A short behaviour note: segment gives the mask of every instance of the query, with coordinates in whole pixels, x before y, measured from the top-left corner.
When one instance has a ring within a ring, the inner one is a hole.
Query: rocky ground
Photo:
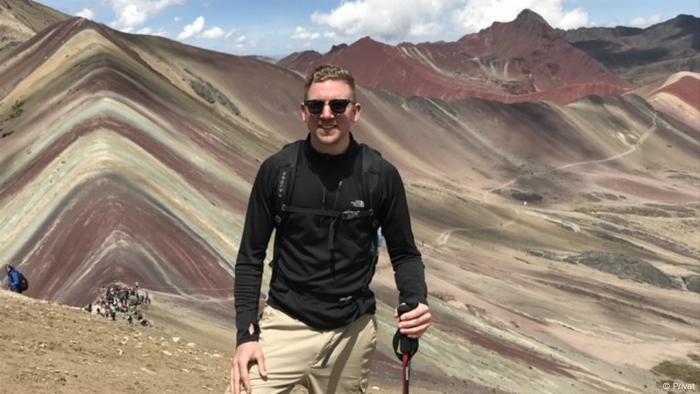
[[[42,393],[65,394],[88,393],[222,393],[227,390],[229,375],[229,360],[233,337],[231,328],[215,325],[187,312],[172,309],[166,304],[154,304],[145,307],[145,315],[155,323],[153,327],[130,326],[125,320],[113,321],[89,314],[77,308],[47,302],[0,290],[0,369],[4,372],[0,384],[0,393]],[[401,386],[397,379],[390,377],[377,377],[372,379],[370,393],[400,393]],[[411,392],[432,394],[454,392],[454,390],[434,390],[416,385]],[[294,394],[307,393],[303,388],[296,388]]]
[[[78,309],[44,302],[2,291],[0,297],[2,304],[0,308],[1,332],[0,364],[5,372],[2,381],[2,392],[51,393],[192,393],[221,392],[226,383],[227,356],[219,350],[203,346],[192,338],[178,337],[174,331],[165,326],[143,327],[130,326],[124,321],[113,322],[104,318],[89,314]]]

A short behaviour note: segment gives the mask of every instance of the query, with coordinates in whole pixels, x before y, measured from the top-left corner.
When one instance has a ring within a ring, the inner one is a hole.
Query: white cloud
[[[664,19],[664,17],[660,15],[654,15],[647,17],[637,17],[631,20],[630,22],[630,26],[643,28],[662,22]]]
[[[129,32],[142,25],[148,20],[171,6],[183,4],[186,0],[110,0],[113,10],[116,15],[117,19],[110,23],[113,27],[120,30]]]
[[[330,27],[337,35],[348,36],[368,35],[376,36],[389,40],[400,39],[410,35],[418,36],[435,34],[439,32],[446,18],[457,6],[464,5],[465,0],[358,0],[342,2],[340,6],[328,13],[314,12],[310,18],[315,25]]]
[[[206,26],[205,18],[203,16],[199,16],[191,23],[186,25],[178,35],[176,40],[184,41],[194,37],[194,38],[209,39],[218,39],[224,37],[229,38],[234,31],[234,29],[227,34],[220,26],[215,26],[205,30]]]
[[[137,34],[152,35],[154,36],[169,37],[169,33],[165,30],[162,28],[156,31],[150,27],[144,27],[136,31]]]
[[[247,46],[254,46],[254,44],[249,42],[248,37],[244,33],[237,29],[233,29],[226,33],[225,38],[229,39],[234,42],[234,45],[238,48],[243,48]]]
[[[161,28],[157,30],[153,30],[152,28],[148,27],[142,27],[136,31],[136,34],[147,34],[151,36],[170,37],[170,35],[165,29]]]
[[[76,16],[92,20],[94,19],[95,15],[94,11],[88,8],[83,8],[83,9],[75,14]]]
[[[177,40],[186,40],[192,37],[197,35],[203,31],[205,24],[205,20],[203,16],[199,16],[190,24],[186,25],[181,33],[177,36]]]
[[[528,8],[542,16],[551,26],[566,29],[570,29],[590,25],[589,14],[581,7],[570,10],[564,10],[563,6],[564,0],[468,0],[464,6],[453,15],[453,21],[462,33],[472,33],[487,27],[494,21],[505,22],[513,20],[523,9]]]
[[[307,41],[316,39],[320,37],[320,33],[316,32],[311,32],[305,29],[304,27],[298,26],[295,30],[291,37],[292,39],[301,40]]]
[[[336,35],[349,38],[367,35],[384,39],[389,41],[400,40],[416,37],[437,37],[445,30],[454,30],[446,27],[452,22],[460,34],[471,33],[490,26],[494,21],[504,22],[513,20],[523,9],[528,8],[538,13],[554,27],[569,29],[591,24],[588,13],[582,8],[564,9],[565,0],[355,0],[344,1],[334,9],[326,13],[315,12],[310,16],[313,24],[330,28]],[[295,32],[295,36],[300,36],[301,32]]]
[[[223,29],[217,26],[214,27],[209,29],[205,31],[200,35],[202,38],[211,39],[215,39],[220,38],[225,36],[225,33]]]
[[[419,23],[415,25],[411,26],[408,35],[418,37],[425,36],[429,36],[438,34],[441,30],[441,24],[434,22],[429,22],[427,23]]]
[[[233,29],[226,33],[225,37],[232,40],[236,42],[243,42],[246,40],[246,36],[240,30],[236,29]]]
[[[331,31],[327,31],[323,33],[323,37],[331,39],[337,39],[338,37],[338,36],[335,32]]]

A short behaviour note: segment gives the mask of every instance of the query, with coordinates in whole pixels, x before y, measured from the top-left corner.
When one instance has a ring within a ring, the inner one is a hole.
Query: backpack
[[[284,220],[288,212],[303,212],[327,216],[345,216],[360,217],[369,216],[373,218],[372,227],[375,232],[372,242],[372,252],[376,263],[379,238],[377,232],[379,225],[379,221],[376,215],[376,208],[379,204],[380,198],[379,181],[381,169],[381,154],[377,151],[364,144],[360,144],[361,166],[361,182],[363,198],[367,205],[364,210],[338,212],[310,209],[303,209],[291,207],[290,202],[294,185],[297,160],[302,153],[303,139],[284,146],[281,152],[279,176],[273,197],[275,201],[273,218],[277,231],[283,231]]]
[[[20,279],[19,290],[22,292],[27,291],[29,286],[28,281],[24,275],[20,272],[19,271]]]

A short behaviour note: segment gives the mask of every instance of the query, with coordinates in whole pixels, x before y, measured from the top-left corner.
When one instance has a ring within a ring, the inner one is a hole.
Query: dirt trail
[[[655,113],[652,119],[652,124],[642,135],[635,144],[627,150],[605,158],[601,159],[573,162],[562,165],[550,170],[539,172],[534,175],[545,175],[554,172],[579,166],[594,164],[599,164],[616,160],[634,153],[649,136],[656,130],[657,124],[657,114]],[[448,242],[451,235],[455,232],[466,232],[478,230],[508,227],[517,222],[521,215],[521,209],[514,209],[516,218],[496,225],[475,227],[459,227],[447,229],[439,234],[435,240],[436,247],[443,246]],[[490,198],[494,192],[507,187],[513,184],[524,175],[519,175],[499,185],[484,191],[481,199],[483,204],[488,205]],[[533,176],[529,173],[528,176]]]
[[[565,164],[549,170],[538,172],[534,174],[529,174],[526,176],[541,175],[545,175],[554,172],[575,167],[593,164],[600,164],[616,160],[627,156],[635,152],[652,133],[656,130],[657,124],[657,114],[653,113],[652,124],[632,146],[627,150],[605,158],[600,159],[574,162]],[[482,202],[487,205],[489,198],[493,192],[500,190],[513,184],[524,175],[519,175],[502,184],[486,190],[482,194]]]

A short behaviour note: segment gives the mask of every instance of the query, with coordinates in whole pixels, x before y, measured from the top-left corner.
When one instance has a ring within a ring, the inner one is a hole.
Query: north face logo
[[[355,208],[364,208],[364,201],[362,200],[354,200],[353,202],[352,200],[350,204]]]

